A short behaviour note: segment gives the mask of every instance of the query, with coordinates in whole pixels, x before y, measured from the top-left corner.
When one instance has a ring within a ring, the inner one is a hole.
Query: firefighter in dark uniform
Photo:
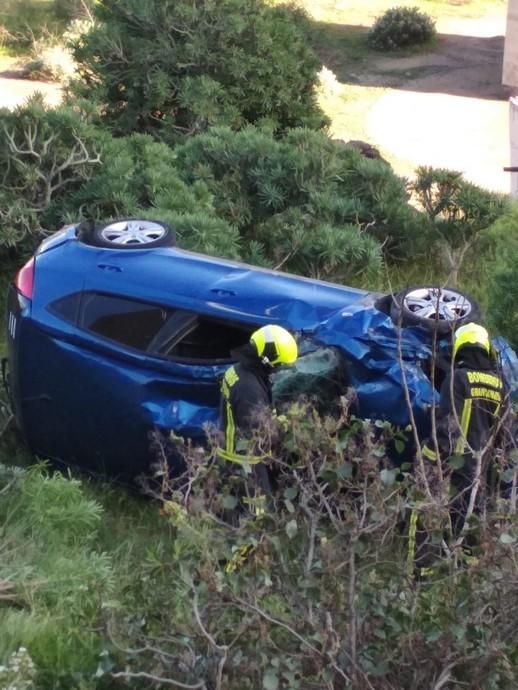
[[[458,537],[462,532],[476,478],[478,458],[481,458],[481,479],[483,484],[488,473],[507,403],[503,384],[487,330],[479,324],[469,323],[455,330],[453,345],[453,366],[442,384],[439,404],[436,414],[436,435],[425,442],[421,448],[427,477],[433,494],[438,481],[438,463],[443,463],[453,456],[463,459],[462,466],[451,471],[450,480],[452,494],[449,504],[449,511],[453,536]],[[419,533],[419,516],[415,509],[410,517],[409,544],[409,564],[413,562],[420,567],[421,574],[428,574],[429,566],[438,554],[437,549],[430,549],[430,542],[426,531]],[[473,512],[480,512],[483,487],[478,487]]]
[[[440,401],[437,413],[437,445],[430,438],[422,447],[424,461],[433,464],[453,456],[463,457],[463,465],[451,473],[451,483],[455,494],[451,506],[452,528],[455,535],[460,533],[469,504],[477,466],[477,458],[473,455],[482,452],[482,478],[486,475],[506,403],[503,382],[498,372],[497,362],[493,352],[487,330],[479,324],[469,323],[456,330],[453,345],[453,369],[446,377],[441,388]]]
[[[253,333],[248,344],[234,351],[237,363],[226,371],[221,386],[220,427],[224,432],[225,438],[224,447],[220,449],[219,454],[226,461],[243,465],[248,465],[252,468],[256,497],[268,494],[271,490],[270,477],[262,457],[251,454],[246,455],[236,452],[236,441],[241,438],[246,439],[256,426],[261,410],[272,409],[272,393],[270,376],[276,366],[294,364],[298,355],[297,344],[293,336],[285,329],[277,325],[266,325]]]

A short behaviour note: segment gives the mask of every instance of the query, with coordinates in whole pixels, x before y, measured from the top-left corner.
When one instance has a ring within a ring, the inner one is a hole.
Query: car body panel
[[[359,415],[386,419],[403,427],[413,418],[421,429],[427,429],[430,408],[438,395],[423,369],[431,354],[431,334],[417,327],[398,329],[387,314],[377,308],[378,294],[245,265],[174,248],[117,250],[95,247],[78,240],[74,225],[46,240],[35,254],[33,299],[28,301],[12,284],[9,291],[7,324],[12,402],[16,419],[32,450],[39,455],[126,478],[147,469],[150,458],[150,432],[156,428],[170,430],[201,442],[206,424],[217,424],[220,380],[230,361],[191,360],[164,356],[153,350],[154,338],[146,350],[136,349],[82,327],[85,305],[92,295],[121,297],[165,310],[160,333],[171,323],[172,314],[191,314],[250,330],[267,323],[277,323],[304,337],[306,352],[324,346],[336,347],[345,361],[349,383],[356,391]],[[510,379],[518,381],[518,362],[509,347],[506,354]],[[73,308],[65,318],[56,305],[69,298]],[[440,347],[447,348],[450,344],[443,340]]]

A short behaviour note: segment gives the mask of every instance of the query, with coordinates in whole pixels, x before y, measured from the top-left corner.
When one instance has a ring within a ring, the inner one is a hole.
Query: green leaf
[[[224,508],[230,510],[232,510],[236,507],[238,503],[237,498],[231,495],[225,495],[222,502]]]
[[[391,486],[395,483],[396,479],[396,470],[383,469],[380,473],[380,478],[383,483],[389,486]]]
[[[289,500],[293,500],[298,494],[298,487],[288,487],[284,490],[283,494],[285,498]]]
[[[452,469],[456,470],[461,469],[464,465],[465,461],[464,456],[460,455],[452,455],[448,460],[448,464]]]
[[[499,538],[500,542],[507,545],[512,544],[516,541],[514,537],[508,533],[502,533]]]
[[[352,465],[349,463],[343,463],[337,468],[336,473],[337,477],[341,479],[348,479],[352,477]]]
[[[272,670],[268,670],[263,676],[263,690],[278,690],[279,686],[279,679],[277,674]]]
[[[295,536],[298,530],[297,520],[291,520],[291,521],[287,523],[286,528],[285,528],[287,536],[291,539]]]
[[[396,439],[395,442],[395,449],[398,454],[402,454],[405,449],[405,445],[404,441],[400,440],[401,439]]]

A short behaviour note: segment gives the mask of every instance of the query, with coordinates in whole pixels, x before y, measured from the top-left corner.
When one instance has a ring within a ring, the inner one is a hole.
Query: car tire
[[[87,227],[87,224],[81,224],[78,235],[79,239],[93,246],[121,250],[148,249],[171,246],[175,246],[175,232],[168,224],[159,221],[135,218],[127,218],[112,221],[104,224]]]
[[[481,320],[481,310],[479,305],[473,298],[458,290],[449,288],[425,286],[410,287],[393,296],[390,311],[390,315],[394,323],[403,327],[418,326],[430,331],[437,329],[437,335],[445,335],[464,323]]]

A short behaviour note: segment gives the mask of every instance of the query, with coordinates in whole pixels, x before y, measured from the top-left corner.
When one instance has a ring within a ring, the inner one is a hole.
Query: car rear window
[[[212,363],[232,360],[231,350],[248,343],[251,333],[259,326],[216,319],[192,312],[102,293],[84,292],[68,296],[53,303],[50,308],[54,313],[84,329],[122,345],[160,357],[187,362]]]
[[[159,306],[109,295],[84,293],[81,304],[79,326],[111,340],[136,349],[146,351],[149,345],[174,311],[170,309]]]

